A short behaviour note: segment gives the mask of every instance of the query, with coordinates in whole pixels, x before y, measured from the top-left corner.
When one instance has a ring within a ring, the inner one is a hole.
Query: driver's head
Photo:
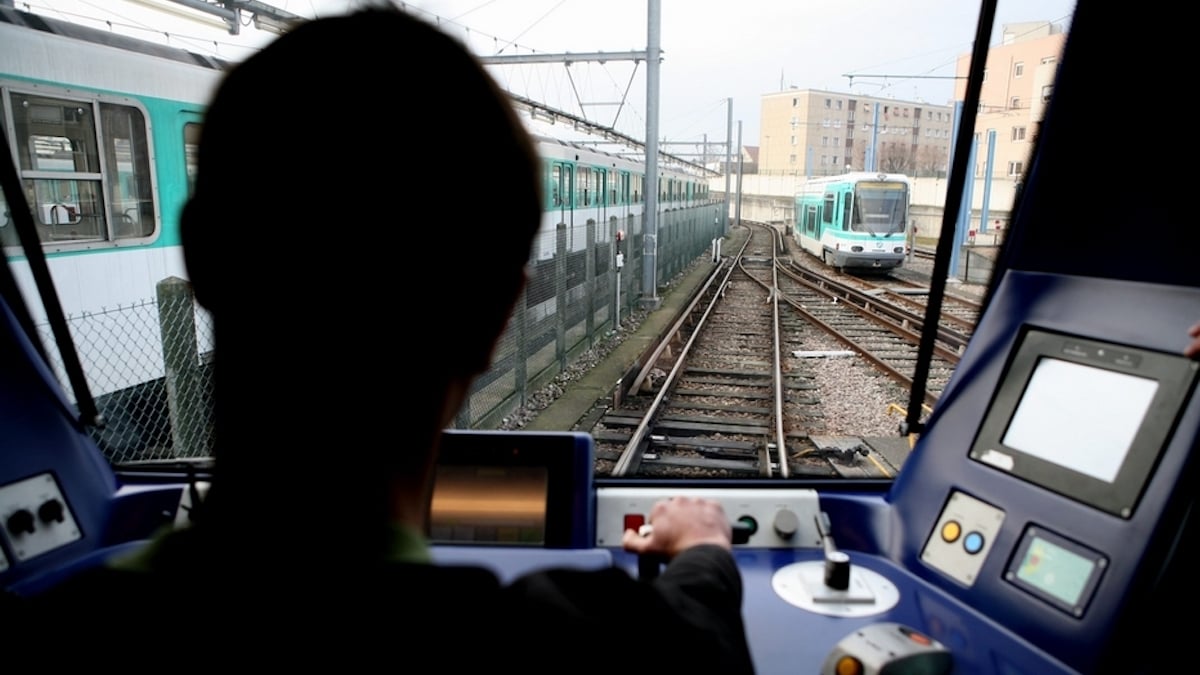
[[[198,299],[216,318],[220,351],[230,330],[280,333],[280,341],[354,346],[354,353],[405,344],[458,357],[455,363],[477,371],[487,366],[473,347],[500,331],[523,281],[523,270],[540,217],[539,161],[529,135],[517,118],[509,100],[477,60],[455,40],[429,24],[398,10],[375,9],[303,23],[233,69],[220,85],[203,120],[194,193],[182,214],[186,264]],[[382,327],[403,323],[403,334]]]

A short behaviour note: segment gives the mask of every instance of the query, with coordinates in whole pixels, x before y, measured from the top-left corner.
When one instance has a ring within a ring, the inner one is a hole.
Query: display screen
[[[462,542],[541,546],[546,543],[546,510],[548,495],[548,472],[544,467],[524,466],[438,466],[432,501],[430,521],[430,540],[437,542]]]
[[[1119,517],[1130,518],[1174,432],[1175,427],[1200,371],[1196,363],[1179,354],[1169,353],[1028,327],[1018,336],[968,455],[982,464]]]
[[[1078,602],[1084,587],[1094,568],[1093,561],[1043,539],[1035,537],[1017,571],[1017,577],[1034,587],[1057,598],[1066,604],[1074,606]]]
[[[1103,555],[1076,542],[1039,527],[1029,526],[1023,534],[1005,575],[1009,581],[1047,602],[1075,616],[1082,616],[1108,562]]]
[[[1115,480],[1158,388],[1157,381],[1053,358],[1042,358],[1038,362],[1002,440],[1006,446],[1109,483]]]

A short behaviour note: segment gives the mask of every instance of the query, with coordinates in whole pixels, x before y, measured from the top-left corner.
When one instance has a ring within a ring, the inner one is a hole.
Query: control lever
[[[667,561],[666,556],[660,554],[644,553],[638,555],[638,578],[643,581],[652,581],[656,578]],[[753,522],[739,520],[731,523],[732,537],[732,544],[737,545],[746,544],[751,536],[757,529]],[[639,527],[638,534],[643,537],[649,536],[653,529],[652,525],[646,524]]]
[[[837,549],[830,531],[831,527],[828,514],[822,511],[814,516],[815,523],[824,549],[824,583],[830,588],[837,590],[848,590],[850,581],[850,562],[848,554]]]

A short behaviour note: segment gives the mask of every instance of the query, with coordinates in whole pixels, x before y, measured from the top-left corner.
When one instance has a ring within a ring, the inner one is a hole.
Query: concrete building
[[[975,123],[976,137],[974,172],[978,178],[986,175],[989,146],[992,154],[992,180],[1010,180],[1017,184],[1022,179],[1045,108],[1052,92],[1059,56],[1067,38],[1061,26],[1047,22],[1027,22],[1003,25],[1001,43],[989,49],[980,96],[980,102]],[[955,99],[962,100],[965,96],[971,56],[967,53],[959,56],[955,72],[961,79],[956,80]]]
[[[819,176],[836,174],[851,170],[873,169],[916,176],[944,176],[952,140],[953,106],[865,96],[830,91],[792,89],[763,95],[761,102],[759,174]]]

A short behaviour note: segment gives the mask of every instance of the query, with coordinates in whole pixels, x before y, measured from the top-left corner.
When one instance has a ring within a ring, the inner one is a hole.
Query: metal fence
[[[90,389],[107,424],[90,432],[104,453],[113,462],[212,455],[212,328],[210,316],[195,304],[189,283],[174,277],[159,283],[155,300],[67,319]],[[477,380],[454,425],[460,428],[493,429],[581,355],[618,328],[620,319],[632,313],[641,304],[647,260],[642,218],[613,218],[557,227],[553,257],[531,262],[530,281],[494,354],[493,366]],[[659,287],[710,250],[713,239],[723,236],[723,203],[714,203],[660,213],[656,228],[655,279]],[[47,327],[42,335],[58,377],[69,396],[71,389]]]

